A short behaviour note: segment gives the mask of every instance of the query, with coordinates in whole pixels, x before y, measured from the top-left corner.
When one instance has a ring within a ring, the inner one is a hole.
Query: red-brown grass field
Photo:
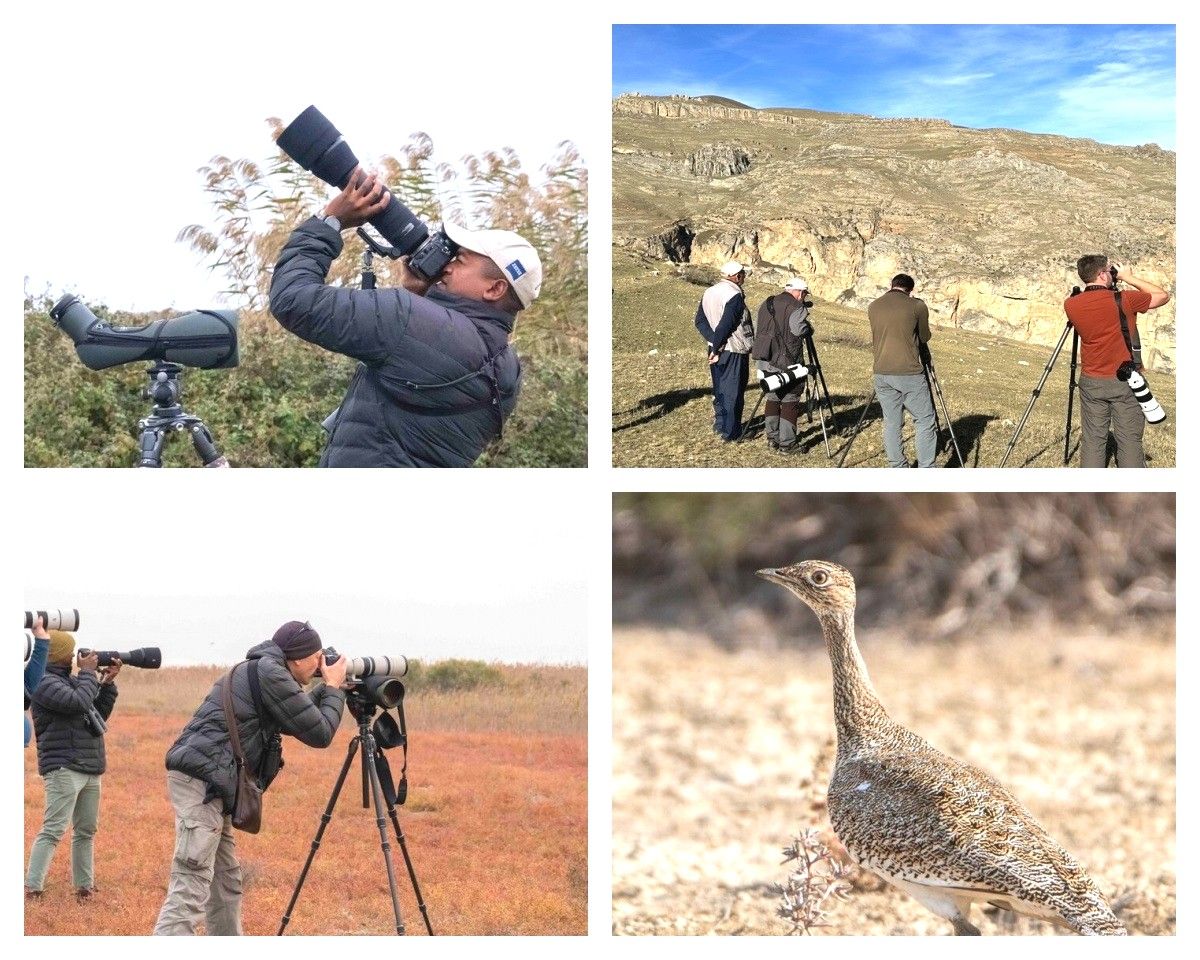
[[[585,667],[499,666],[501,682],[461,691],[411,690],[407,699],[409,793],[399,816],[435,935],[585,935],[587,910],[587,675]],[[25,903],[26,935],[145,935],[151,932],[165,893],[174,844],[174,819],[166,788],[164,754],[222,670],[196,667],[124,672],[118,681],[120,695],[106,734],[107,770],[103,777],[100,825],[95,841],[97,898],[83,910],[72,896],[69,831],[58,846],[42,900]],[[258,835],[235,835],[244,876],[243,920],[246,934],[275,934],[357,726],[347,711],[332,747],[319,751],[284,737],[285,767],[264,796],[263,828]],[[378,830],[372,813],[363,809],[357,757],[287,929],[288,934],[391,934],[395,932]],[[25,753],[25,857],[42,822],[45,796],[32,743]],[[389,824],[403,917],[409,934],[426,932]],[[400,750],[389,751],[394,775],[399,775]]]

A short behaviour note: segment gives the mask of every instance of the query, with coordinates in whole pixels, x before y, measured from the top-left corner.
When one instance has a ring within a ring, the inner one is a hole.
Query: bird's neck
[[[835,719],[839,743],[863,737],[887,715],[873,687],[855,638],[853,611],[822,613],[820,621],[832,667]]]

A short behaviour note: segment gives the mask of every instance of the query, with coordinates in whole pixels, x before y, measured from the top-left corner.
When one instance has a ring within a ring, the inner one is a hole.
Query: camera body
[[[314,105],[310,105],[285,128],[277,140],[277,145],[295,162],[327,183],[343,190],[359,161],[338,130]],[[382,211],[369,222],[393,248],[385,254],[395,257],[409,256],[408,268],[428,280],[436,280],[449,262],[458,253],[458,246],[441,230],[431,232],[426,224],[392,193],[391,199]]]

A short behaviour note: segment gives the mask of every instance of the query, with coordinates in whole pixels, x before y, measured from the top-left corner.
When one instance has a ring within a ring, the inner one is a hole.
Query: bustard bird
[[[836,760],[828,792],[828,811],[834,831],[853,859],[919,901],[934,913],[952,923],[955,935],[979,935],[969,916],[974,902],[985,903],[1070,928],[1083,935],[1126,935],[1126,931],[1088,874],[999,782],[976,767],[943,754],[889,717],[873,688],[854,636],[855,582],[845,568],[826,561],[805,561],[783,568],[758,570],[758,576],[785,587],[812,609],[819,619],[832,666],[837,743]]]

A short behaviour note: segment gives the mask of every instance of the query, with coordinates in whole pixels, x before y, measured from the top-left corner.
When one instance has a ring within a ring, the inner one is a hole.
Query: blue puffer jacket
[[[436,286],[424,297],[397,288],[361,290],[324,285],[328,270],[343,248],[341,236],[321,220],[312,217],[293,232],[275,265],[270,294],[271,311],[286,329],[310,342],[361,361],[337,415],[320,465],[340,467],[470,466],[501,432],[503,420],[515,409],[520,382],[520,362],[507,341],[515,318],[490,304],[455,296]]]

